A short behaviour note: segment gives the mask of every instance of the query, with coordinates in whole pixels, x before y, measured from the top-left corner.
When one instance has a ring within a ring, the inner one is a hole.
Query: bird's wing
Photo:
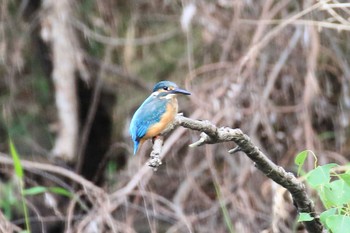
[[[154,96],[149,96],[144,102],[135,113],[132,119],[130,126],[130,132],[134,141],[139,141],[147,132],[150,126],[160,121],[162,115],[165,113],[167,100],[163,99],[158,99],[158,98]]]

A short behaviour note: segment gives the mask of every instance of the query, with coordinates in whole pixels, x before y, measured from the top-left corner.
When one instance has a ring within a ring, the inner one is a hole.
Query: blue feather
[[[134,155],[135,155],[138,149],[139,145],[139,141],[134,141]]]
[[[133,140],[134,144],[134,155],[137,152],[139,145],[140,140],[145,136],[149,128],[156,123],[160,121],[162,116],[166,111],[166,107],[168,100],[166,99],[159,99],[158,96],[151,95],[147,98],[137,110],[134,115],[131,121],[129,130]]]
[[[160,89],[163,89],[164,87],[168,87],[170,86],[175,88],[179,87],[174,83],[169,81],[162,81],[158,83],[154,86],[153,91],[154,92]]]

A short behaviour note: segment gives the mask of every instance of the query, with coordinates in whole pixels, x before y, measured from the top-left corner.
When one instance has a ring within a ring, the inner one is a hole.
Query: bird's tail
[[[145,140],[146,139],[142,138],[139,140],[135,140],[134,143],[134,156],[136,154],[138,150],[142,145],[145,141]]]
[[[134,141],[134,156],[137,152],[139,147],[139,141]]]

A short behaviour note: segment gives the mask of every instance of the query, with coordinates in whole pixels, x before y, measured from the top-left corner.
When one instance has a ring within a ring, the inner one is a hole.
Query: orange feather
[[[176,97],[173,97],[169,103],[168,102],[166,111],[161,118],[161,120],[157,123],[151,126],[148,130],[144,137],[141,139],[149,139],[159,135],[170,126],[171,123],[173,122],[178,111],[178,106]]]

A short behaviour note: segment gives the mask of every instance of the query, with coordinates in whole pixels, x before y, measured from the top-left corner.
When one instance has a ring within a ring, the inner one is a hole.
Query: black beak
[[[178,88],[174,88],[176,89],[170,91],[170,93],[176,94],[191,95],[191,93],[183,89]]]

